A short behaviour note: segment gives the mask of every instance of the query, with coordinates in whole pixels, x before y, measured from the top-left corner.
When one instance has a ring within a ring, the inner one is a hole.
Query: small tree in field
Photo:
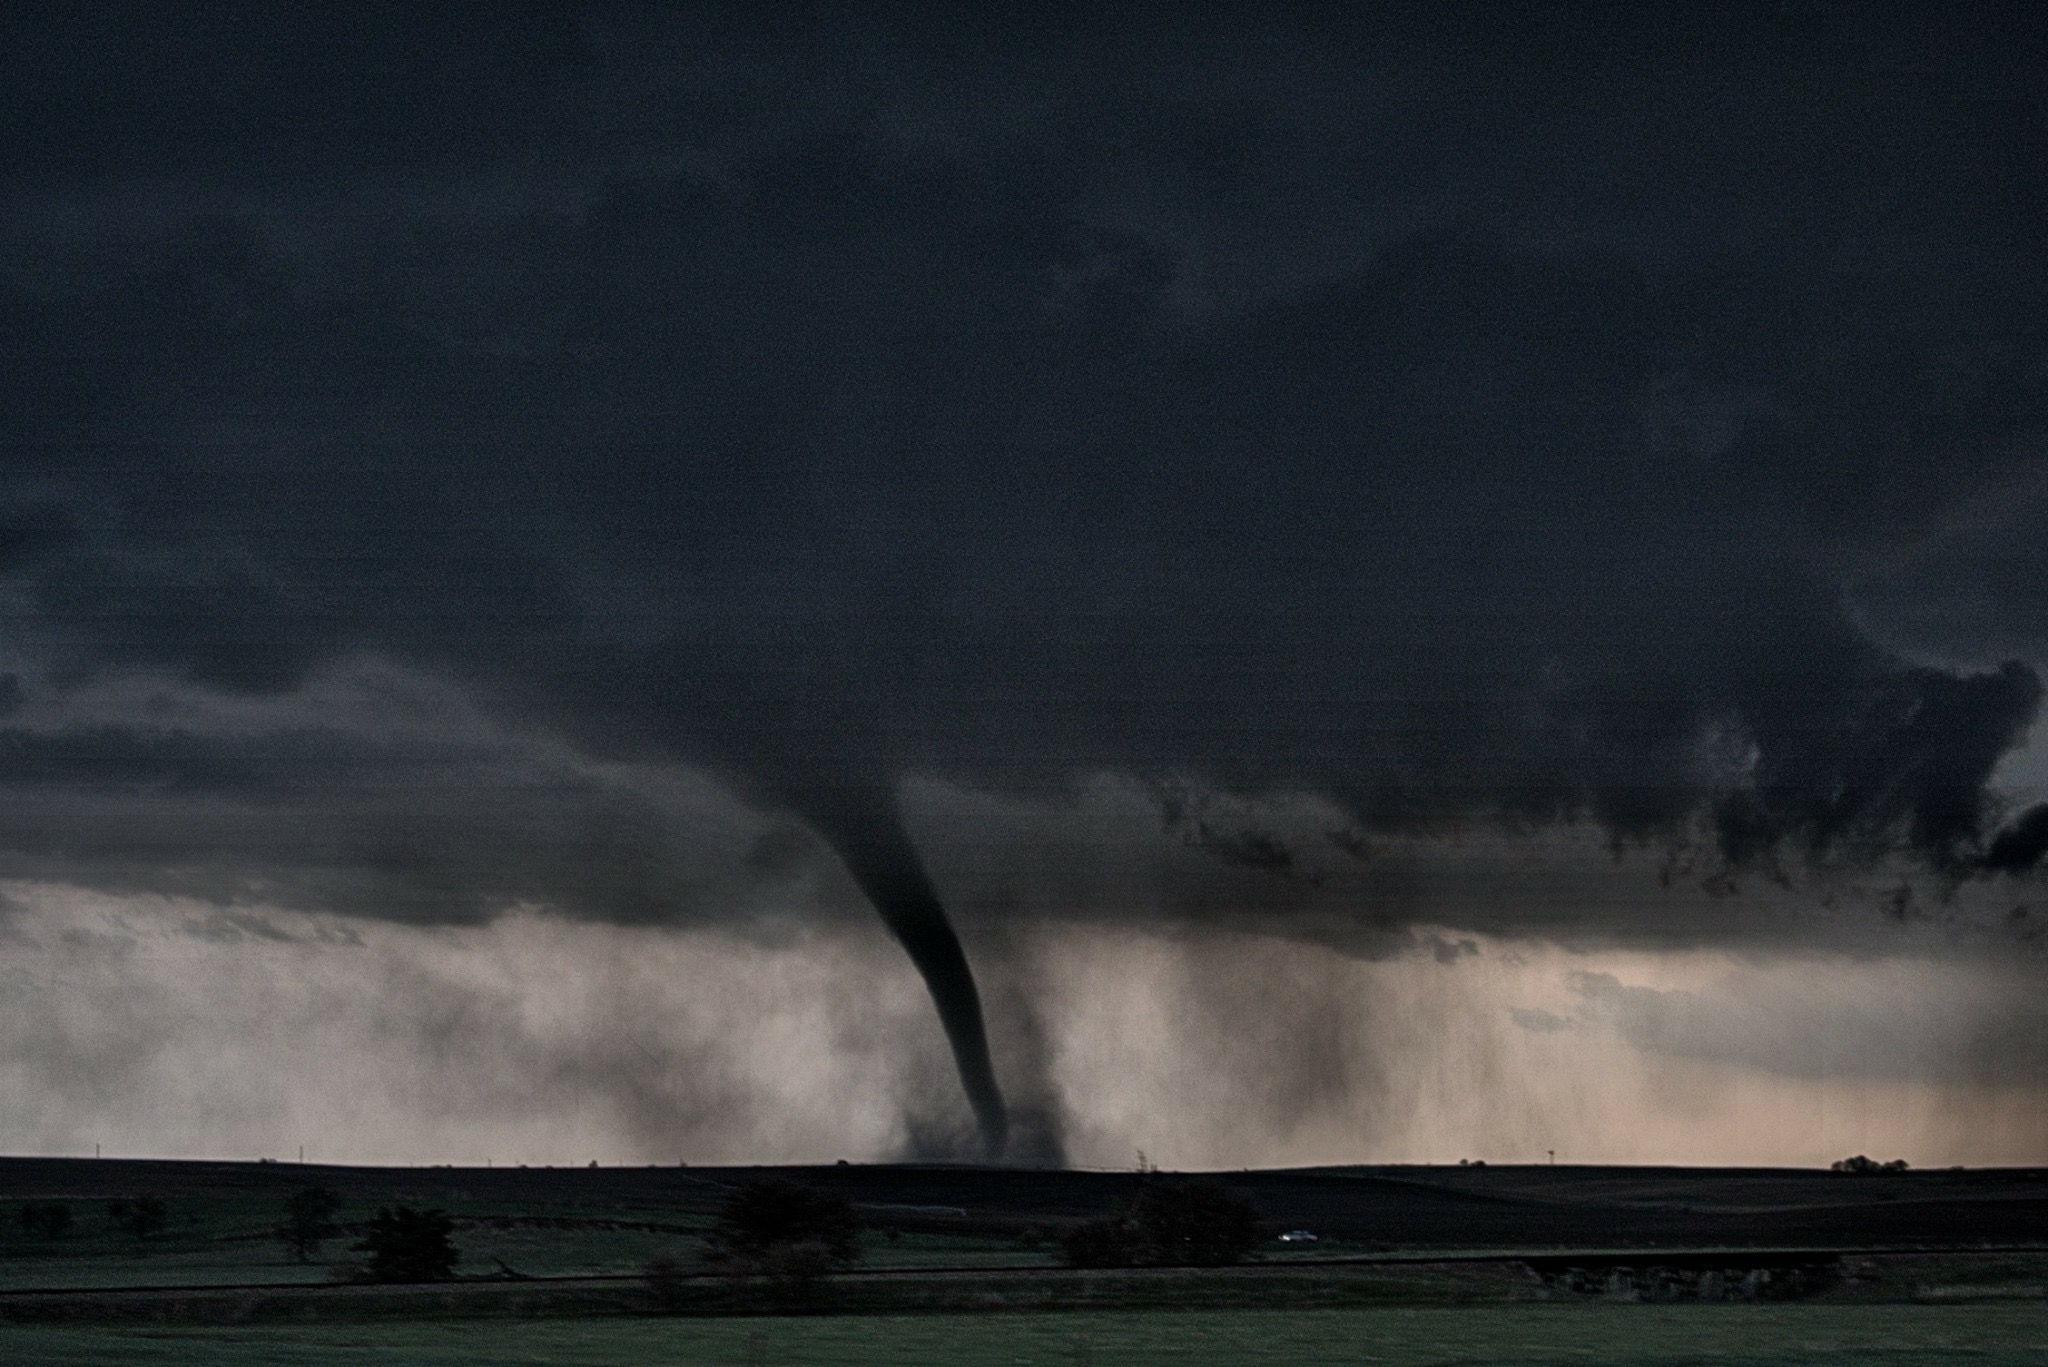
[[[1133,1215],[1153,1262],[1168,1265],[1219,1266],[1240,1262],[1251,1253],[1260,1240],[1260,1221],[1254,1208],[1219,1185],[1207,1182],[1175,1185],[1150,1184],[1134,1206]]]
[[[1260,1242],[1260,1224],[1256,1209],[1215,1183],[1167,1183],[1156,1180],[1150,1172],[1141,1172],[1140,1188],[1129,1203],[1104,1218],[1071,1228],[1062,1242],[1068,1264],[1078,1267],[1106,1267],[1139,1265],[1192,1266],[1221,1266],[1243,1261]]]
[[[339,1197],[332,1191],[322,1187],[311,1187],[295,1192],[286,1200],[284,1218],[274,1231],[276,1236],[292,1253],[298,1262],[307,1262],[310,1256],[318,1252],[324,1240],[339,1232],[332,1218],[339,1207]]]
[[[798,1246],[815,1246],[828,1266],[846,1267],[859,1259],[858,1220],[850,1203],[844,1197],[783,1181],[768,1179],[746,1183],[725,1202],[708,1237],[710,1260],[762,1267]]]
[[[403,1205],[393,1208],[381,1208],[354,1250],[370,1255],[361,1275],[372,1282],[401,1283],[438,1281],[452,1278],[459,1254],[452,1244],[453,1221],[441,1210],[419,1211]]]

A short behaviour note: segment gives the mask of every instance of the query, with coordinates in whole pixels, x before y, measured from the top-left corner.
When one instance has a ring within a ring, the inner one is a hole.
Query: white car
[[[1319,1236],[1307,1230],[1291,1230],[1278,1235],[1278,1241],[1284,1243],[1303,1243],[1318,1242]]]

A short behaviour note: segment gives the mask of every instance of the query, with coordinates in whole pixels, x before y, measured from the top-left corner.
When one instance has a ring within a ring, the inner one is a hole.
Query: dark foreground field
[[[225,1367],[496,1367],[513,1364],[798,1367],[1262,1367],[1266,1364],[1377,1364],[1381,1367],[1470,1367],[1474,1364],[1628,1364],[1632,1367],[2037,1367],[2048,1360],[2048,1316],[2037,1303],[1973,1306],[1528,1306],[1312,1311],[1027,1314],[378,1323],[352,1326],[128,1329],[0,1327],[0,1360],[46,1367],[196,1367],[199,1363]]]
[[[1130,1195],[1137,1175],[935,1166],[837,1166],[818,1168],[372,1169],[276,1164],[0,1159],[0,1363],[1059,1362],[2048,1362],[2048,1175],[2036,1169],[1853,1176],[1798,1170],[1392,1167],[1212,1174],[1254,1204],[1273,1230],[1309,1229],[1321,1237],[1306,1247],[1271,1243],[1252,1267],[1077,1272],[1058,1266],[1058,1233]],[[702,1231],[738,1184],[769,1173],[845,1194],[863,1219],[861,1268],[802,1291],[697,1270]],[[415,1288],[335,1284],[354,1232],[378,1207],[399,1202],[448,1210],[462,1256],[458,1281]],[[301,1264],[270,1235],[288,1194],[314,1184],[339,1193],[344,1233]],[[143,1193],[161,1196],[169,1220],[145,1239],[113,1228],[106,1202]],[[74,1222],[59,1238],[24,1230],[18,1214],[29,1203],[65,1203]],[[690,1270],[662,1302],[639,1274],[660,1253]]]

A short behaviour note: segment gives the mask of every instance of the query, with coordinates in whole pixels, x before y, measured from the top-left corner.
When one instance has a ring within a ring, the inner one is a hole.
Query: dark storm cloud
[[[1622,843],[1684,840],[1705,825],[1722,861],[1877,861],[1905,852],[1950,882],[1982,865],[1999,818],[1991,774],[2040,704],[2042,546],[2009,511],[2039,498],[2048,381],[2039,18],[2026,10],[1640,27],[1514,18],[1347,22],[1306,11],[1154,29],[1088,20],[976,32],[917,16],[768,22],[720,10],[13,11],[0,46],[0,658],[10,707],[43,709],[0,747],[23,857],[232,880],[237,869],[317,866],[341,901],[369,907],[396,870],[432,892],[386,908],[395,916],[536,901],[638,919],[708,905],[680,889],[655,818],[465,783],[471,760],[338,753],[316,721],[256,743],[67,718],[65,698],[123,676],[163,676],[168,688],[293,697],[339,659],[386,656],[466,692],[514,734],[580,747],[591,763],[696,766],[839,845],[868,892],[944,927],[891,810],[896,784],[931,774],[969,789],[1056,792],[1077,774],[1134,773],[1174,790],[1317,795],[1348,814],[1328,840],[1596,822]],[[425,835],[315,850],[274,784],[347,809],[411,789]],[[1227,868],[1304,880],[1309,861],[1257,821],[1164,823]],[[2031,817],[1989,846],[1990,864],[2022,872]],[[550,835],[581,811],[627,835]]]
[[[1989,871],[2017,873],[2032,869],[2048,854],[2048,804],[2040,804],[2029,809],[1994,837],[1984,860],[1984,867]]]
[[[1632,837],[1670,830],[1710,804],[1731,858],[1902,840],[1945,867],[1978,853],[1987,773],[2032,718],[2039,684],[2025,665],[1963,676],[1904,665],[1859,635],[1841,605],[1855,568],[1968,498],[2037,471],[2042,356],[2036,226],[2024,215],[2033,113],[1943,97],[1868,97],[1851,53],[1797,103],[1778,90],[1718,129],[1743,53],[1691,80],[1657,68],[1589,109],[1552,106],[1561,67],[1473,67],[1453,108],[1385,92],[1487,34],[1393,25],[1406,68],[1309,53],[1292,26],[1218,77],[1185,57],[1220,34],[1154,43],[1122,90],[1063,45],[1011,35],[1026,60],[990,89],[962,79],[996,57],[913,23],[825,57],[821,38],[717,19],[604,23],[567,14],[533,26],[410,19],[300,35],[251,18],[31,26],[16,51],[12,333],[14,494],[1,547],[18,583],[17,640],[51,672],[150,667],[226,688],[288,689],[324,657],[365,647],[408,654],[589,740],[712,763],[776,801],[819,776],[872,789],[918,767],[997,785],[1057,780],[1090,766],[1188,772],[1229,787],[1327,790],[1375,825],[1597,819]],[[1287,870],[1284,846],[1213,830],[1199,836],[1222,858]],[[1322,255],[1309,279],[1272,279],[1290,249]],[[751,85],[802,69],[813,79],[779,97]],[[1516,173],[1507,153],[1541,147],[1547,166]]]
[[[538,904],[630,923],[665,923],[714,915],[758,917],[829,869],[821,844],[789,821],[761,820],[700,781],[663,766],[594,763],[556,743],[499,731],[432,682],[371,668],[327,676],[294,696],[196,700],[154,681],[135,687],[76,687],[57,703],[32,703],[0,731],[0,817],[8,832],[0,875],[183,894],[243,908],[258,905],[334,910],[436,923],[479,921],[514,905]]]

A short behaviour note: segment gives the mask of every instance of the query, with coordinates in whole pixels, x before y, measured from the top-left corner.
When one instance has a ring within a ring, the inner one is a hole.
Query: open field
[[[134,1330],[0,1326],[0,1360],[60,1367],[289,1364],[312,1367],[414,1364],[479,1367],[484,1364],[803,1364],[820,1367],[1082,1364],[1101,1367],[1372,1363],[1400,1367],[1485,1363],[1739,1364],[1756,1367],[1798,1364],[2011,1367],[2048,1361],[2048,1304],[1974,1306],[1677,1306],[1549,1305],[1216,1313],[1185,1312],[762,1318],[379,1323],[359,1326],[189,1328]]]

